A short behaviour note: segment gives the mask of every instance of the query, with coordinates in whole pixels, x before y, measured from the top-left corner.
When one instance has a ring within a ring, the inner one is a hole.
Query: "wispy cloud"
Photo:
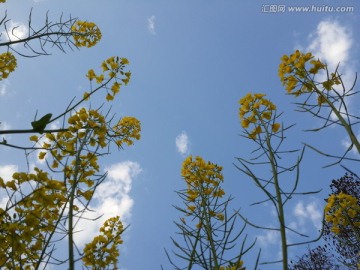
[[[155,23],[156,17],[153,15],[147,19],[147,21],[148,31],[153,35],[157,34],[156,33],[155,28]]]
[[[268,247],[270,245],[278,244],[279,242],[279,235],[278,231],[272,230],[266,230],[264,233],[264,234],[257,236],[257,241],[259,242],[260,246],[264,247]]]
[[[296,204],[296,205],[293,211],[294,216],[297,218],[297,223],[302,227],[309,221],[311,221],[313,225],[314,226],[318,229],[320,229],[322,225],[322,213],[323,213],[317,201],[313,201],[308,203],[307,204],[301,201]],[[293,228],[295,227],[296,228],[298,226],[293,226]]]
[[[106,180],[99,186],[94,195],[94,200],[95,204],[90,207],[94,212],[86,218],[94,218],[103,215],[99,219],[90,221],[82,220],[78,223],[77,230],[81,230],[76,236],[77,243],[81,246],[92,239],[97,234],[99,229],[105,220],[111,217],[119,215],[123,223],[128,224],[130,220],[132,208],[134,204],[134,200],[130,195],[133,179],[143,171],[137,162],[129,161],[118,163],[105,168],[108,174]]]
[[[4,80],[6,81],[1,81],[0,84],[0,97],[3,96],[4,96],[8,93],[8,89],[9,85],[10,84],[8,80]]]
[[[353,40],[353,35],[350,27],[345,26],[335,20],[331,20],[327,19],[320,22],[317,27],[315,32],[314,32],[309,35],[310,43],[305,51],[309,51],[326,63],[330,72],[334,72],[339,63],[340,65],[339,71],[340,70],[342,74],[342,79],[344,83],[345,87],[351,87],[354,81],[356,72],[355,68],[355,64],[352,60]],[[326,80],[327,75],[324,73],[317,78],[321,81]]]
[[[326,61],[330,68],[335,68],[339,63],[347,63],[350,56],[350,52],[352,48],[353,42],[352,34],[348,27],[341,25],[338,21],[334,20],[324,20],[319,23],[317,27],[316,32],[309,35],[311,42],[307,49],[312,52],[317,56],[321,58]]]
[[[11,125],[4,121],[0,121],[0,130],[9,130],[11,129]],[[1,140],[6,139],[8,142],[11,138],[11,135],[2,135]]]
[[[190,141],[188,136],[186,132],[184,131],[176,137],[175,142],[177,150],[180,154],[184,156],[185,155],[189,153],[190,149]]]
[[[13,172],[14,173],[18,171],[18,166],[16,165],[2,165],[4,166],[0,166],[0,177],[6,182],[12,179]]]
[[[354,47],[354,40],[351,27],[343,25],[339,21],[327,19],[320,22],[317,27],[315,32],[311,33],[309,36],[310,42],[306,50],[312,52],[315,56],[320,58],[323,61],[327,63],[330,72],[334,72],[340,63],[339,70],[342,75],[341,77],[345,87],[345,90],[349,90],[353,85],[356,74],[356,62],[352,59],[354,59],[353,51]],[[350,113],[355,109],[357,109],[352,97],[345,97],[346,107]],[[328,78],[324,71],[323,73],[318,75],[318,81],[324,81]],[[335,88],[339,93],[343,92],[342,84]],[[333,120],[337,119],[336,115],[332,112],[331,117]],[[345,107],[341,105],[340,111],[345,113]],[[347,141],[345,140],[341,143],[345,146]]]
[[[347,137],[342,140],[341,141],[342,146],[346,149],[350,149],[349,148],[351,145],[350,139]],[[360,154],[355,146],[353,145],[350,152],[354,155],[358,157],[360,156]],[[359,132],[356,137],[357,137],[357,140],[360,141],[360,132]]]
[[[18,22],[10,21],[10,22],[6,24],[7,30],[6,32],[5,29],[2,33],[2,36],[8,41],[14,41],[25,38],[28,34],[28,29],[26,25],[20,22]],[[12,45],[15,46],[17,45]]]

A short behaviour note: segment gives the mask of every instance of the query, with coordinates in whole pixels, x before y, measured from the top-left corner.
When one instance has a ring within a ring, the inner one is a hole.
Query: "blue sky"
[[[287,143],[288,148],[299,148],[304,141],[335,153],[342,153],[346,140],[345,133],[337,127],[318,134],[303,133],[303,129],[318,126],[318,120],[294,111],[293,97],[286,95],[276,74],[282,54],[291,54],[295,49],[310,50],[334,67],[340,61],[349,86],[359,66],[359,46],[360,6],[358,1],[294,1],[282,1],[284,6],[352,6],[355,11],[346,13],[316,12],[261,12],[270,5],[278,5],[278,2],[229,0],[225,1],[129,1],[115,0],[97,1],[41,0],[11,1],[0,6],[1,15],[7,10],[8,17],[17,25],[26,25],[31,7],[35,25],[41,26],[47,11],[54,22],[61,14],[95,22],[101,29],[103,36],[101,42],[95,47],[78,51],[69,50],[64,54],[52,48],[47,49],[53,55],[30,59],[19,58],[17,70],[5,81],[0,81],[0,129],[29,128],[37,110],[40,116],[47,113],[60,114],[74,96],[80,96],[89,86],[85,75],[90,68],[97,68],[103,60],[115,55],[129,59],[132,76],[130,84],[122,89],[112,109],[118,116],[135,115],[142,123],[142,138],[134,146],[106,157],[101,164],[110,174],[97,198],[96,210],[106,215],[120,214],[126,223],[131,225],[124,235],[124,243],[121,248],[120,269],[159,269],[161,263],[167,269],[171,269],[163,249],[173,249],[169,236],[175,236],[176,228],[172,221],[180,216],[171,205],[180,203],[174,191],[186,186],[180,176],[181,163],[187,155],[199,155],[224,167],[225,191],[234,197],[233,208],[240,209],[251,219],[265,225],[276,225],[270,206],[249,207],[250,203],[263,198],[252,182],[234,167],[235,157],[249,157],[255,146],[248,140],[239,136],[242,132],[238,117],[238,100],[248,92],[264,92],[284,113],[283,121],[289,125],[295,123],[295,127],[289,131]],[[300,231],[314,235],[322,217],[323,200],[329,192],[328,187],[332,179],[341,177],[345,172],[338,166],[322,169],[329,161],[307,149],[302,167],[301,186],[303,190],[324,189],[319,195],[295,199],[287,210],[289,223]],[[23,152],[3,147],[0,150],[0,174],[4,179],[17,170],[27,170]],[[249,230],[250,238],[258,237],[258,247],[263,249],[264,260],[278,256],[280,248],[278,236],[268,232]],[[93,225],[81,224],[92,232],[79,235],[78,242],[83,243],[97,230],[100,222]],[[10,135],[6,139],[12,143],[26,144],[26,137]],[[357,96],[348,102],[351,110],[358,114]],[[252,269],[256,249],[244,264]],[[304,248],[291,250],[291,256],[300,255]],[[31,165],[44,166],[34,157]],[[279,269],[275,266],[265,266],[260,269]],[[102,102],[103,97],[99,97],[95,102]],[[354,164],[347,164],[355,170]]]

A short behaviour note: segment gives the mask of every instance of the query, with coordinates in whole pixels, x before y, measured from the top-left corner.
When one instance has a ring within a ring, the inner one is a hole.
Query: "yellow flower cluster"
[[[70,117],[69,116],[68,122],[70,125],[67,131],[55,133],[47,133],[46,136],[47,141],[43,142],[42,148],[50,151],[56,162],[51,166],[56,169],[58,165],[56,161],[60,161],[67,156],[72,156],[76,154],[78,141],[83,139],[91,133],[91,137],[85,143],[91,146],[95,146],[97,145],[103,148],[107,146],[106,139],[107,130],[105,118],[96,110],[91,110],[87,111],[85,108],[81,108],[80,110]],[[39,159],[44,159],[47,151],[43,151],[39,153]],[[30,137],[30,141],[37,141],[38,137],[34,135]]]
[[[279,66],[278,73],[281,81],[285,87],[288,93],[293,95],[298,96],[304,93],[310,93],[316,90],[318,83],[315,83],[313,79],[316,74],[321,70],[326,70],[327,66],[319,60],[315,60],[313,55],[310,53],[303,53],[298,50],[296,50],[293,54],[289,55],[285,55],[281,58],[281,62]],[[341,81],[338,73],[331,73],[327,80],[321,83],[323,88],[328,91],[332,90],[333,86],[341,84]],[[325,102],[324,96],[318,93],[318,103],[319,105]],[[309,63],[310,67],[306,64]]]
[[[91,47],[97,44],[100,39],[101,39],[102,35],[100,30],[96,24],[92,22],[81,21],[77,20],[72,26],[71,29],[74,40],[77,47]]]
[[[91,136],[88,142],[89,146],[95,146],[97,145],[103,148],[107,146],[106,140],[107,130],[106,120],[104,116],[97,111],[99,110],[86,110],[85,108],[81,108],[77,113],[70,117],[69,116],[68,122],[70,125],[69,132],[73,133],[77,133],[80,139],[85,138],[87,130],[91,130]],[[72,140],[72,144],[76,142]]]
[[[218,269],[220,270],[246,270],[245,266],[244,268],[243,266],[243,262],[244,261],[240,260],[236,263],[230,263],[230,265],[228,266],[224,266],[226,267],[222,266]]]
[[[268,99],[264,98],[265,94],[255,94],[249,93],[242,98],[241,98],[239,102],[240,106],[239,111],[239,117],[241,121],[241,124],[244,129],[248,129],[252,124],[253,126],[252,131],[247,133],[250,139],[256,139],[257,135],[265,131],[263,131],[262,127],[266,127],[267,124],[271,124],[271,128],[273,133],[278,132],[281,126],[279,123],[274,123],[274,111],[276,110],[276,106]]]
[[[9,76],[10,73],[14,71],[17,65],[17,61],[14,55],[10,52],[8,52],[0,54],[0,80],[5,79]]]
[[[124,230],[123,225],[118,215],[105,221],[104,225],[100,229],[100,235],[96,236],[91,243],[86,244],[84,248],[84,255],[82,259],[85,266],[89,266],[93,269],[110,269],[109,267],[111,264],[115,267],[111,269],[117,269],[117,264],[119,255],[118,246],[123,243],[121,236]]]
[[[51,165],[52,168],[58,168],[60,162],[65,158],[77,155],[79,151],[79,145],[82,145],[82,149],[86,148],[88,150],[92,149],[104,148],[108,146],[110,141],[114,141],[121,148],[123,144],[132,145],[134,141],[140,139],[141,126],[140,121],[133,117],[123,117],[112,129],[106,121],[105,117],[96,110],[88,110],[82,108],[68,119],[69,128],[65,131],[54,133],[46,133],[45,138],[41,145],[44,150],[39,153],[39,159],[44,159],[48,152],[51,154],[53,161]],[[99,171],[98,159],[97,155],[90,151],[88,153],[79,155],[78,158],[72,160],[71,162],[67,161],[68,165],[64,168],[64,172],[67,179],[73,179],[76,172],[79,183],[84,183],[89,187],[93,186],[93,181],[89,179]],[[92,197],[93,190],[78,190],[77,195],[81,196],[88,200]],[[38,136],[34,135],[30,137],[30,141],[39,142]]]
[[[341,232],[341,227],[352,226],[350,227],[359,229],[360,225],[360,207],[358,199],[350,195],[341,192],[337,195],[333,194],[328,198],[326,207],[325,208],[325,220],[332,225],[331,231],[337,234]]]
[[[112,79],[116,79],[112,85],[109,89],[107,88],[108,92],[106,98],[107,101],[112,101],[117,93],[119,93],[121,84],[127,85],[129,83],[131,76],[131,72],[129,71],[125,72],[124,69],[129,63],[128,58],[110,57],[101,64],[101,66],[103,73],[97,75],[93,69],[90,69],[87,74],[86,77],[91,81],[95,80],[97,84],[103,84],[105,79],[106,80],[105,84]],[[89,93],[85,92],[83,98],[88,99],[90,95]],[[118,77],[120,76],[124,77],[121,79]]]
[[[47,173],[35,167],[34,173],[17,172],[13,174],[13,179],[6,182],[0,178],[0,188],[10,188],[13,192],[14,198],[23,193],[21,186],[26,184],[33,187],[33,191],[27,196],[23,197],[16,204],[11,215],[0,207],[0,240],[1,244],[0,253],[0,261],[1,269],[35,269],[41,254],[45,245],[49,239],[48,238],[55,229],[62,209],[67,202],[66,189],[63,181],[60,181],[49,178]],[[8,194],[12,193],[8,190]]]
[[[223,189],[220,187],[220,183],[223,182],[222,167],[212,163],[204,161],[200,156],[194,157],[190,156],[184,160],[182,167],[181,174],[187,184],[187,200],[191,203],[198,201],[200,205],[212,198],[219,198],[223,197],[225,193]],[[211,217],[215,217],[219,220],[224,220],[224,215],[215,211],[215,210],[208,209],[208,213]],[[194,205],[188,205],[188,210],[191,214],[195,211],[198,204]]]
[[[121,118],[121,119],[113,128],[114,133],[117,138],[115,141],[118,147],[122,147],[122,145],[126,143],[129,146],[133,144],[134,139],[139,140],[141,136],[140,134],[141,130],[141,124],[139,120],[133,117],[128,116]]]
[[[65,157],[67,165],[63,169],[66,179],[70,184],[73,183],[73,179],[77,179],[78,184],[84,183],[87,188],[82,189],[77,185],[77,196],[82,197],[89,201],[93,194],[93,190],[88,188],[94,186],[94,181],[90,178],[99,172],[98,157],[94,152],[89,151],[85,153],[79,153],[79,146],[82,145],[82,149],[86,148],[88,151],[92,147],[95,149],[99,147],[103,148],[107,146],[107,128],[104,116],[95,110],[87,110],[82,108],[68,119],[69,127],[67,131],[52,133],[47,133],[45,136],[46,140],[42,140],[42,147],[44,150],[39,153],[39,159],[44,159],[48,152],[51,154],[53,161],[51,165],[52,168],[58,168],[59,164]],[[30,140],[36,142],[40,139],[35,135],[30,137]],[[78,156],[69,161],[68,158]]]
[[[289,56],[285,55],[281,58],[281,62],[279,66],[278,73],[281,81],[286,87],[287,92],[291,93],[298,85],[300,83],[306,79],[308,74],[305,68],[307,62],[311,61],[310,63],[314,65],[309,71],[310,73],[315,74],[321,69],[325,69],[325,65],[318,60],[313,60],[314,56],[310,53],[305,53],[307,54],[301,53],[298,49],[294,53]],[[304,82],[303,88],[297,91],[301,91],[292,93],[298,95],[304,91],[311,92],[313,89],[313,85],[308,82]]]

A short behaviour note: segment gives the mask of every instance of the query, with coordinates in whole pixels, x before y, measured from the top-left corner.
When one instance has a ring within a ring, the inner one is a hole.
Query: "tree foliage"
[[[327,205],[325,211],[327,213],[324,225],[322,237],[324,244],[310,250],[296,261],[293,261],[289,269],[300,269],[358,269],[360,258],[359,249],[360,251],[360,225],[359,221],[360,213],[360,179],[356,174],[348,173],[339,179],[333,180],[330,186],[332,192],[327,200]]]

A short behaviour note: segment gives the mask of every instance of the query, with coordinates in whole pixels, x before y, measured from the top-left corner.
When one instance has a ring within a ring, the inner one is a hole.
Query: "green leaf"
[[[31,124],[33,128],[34,131],[41,133],[44,131],[48,123],[49,123],[52,116],[52,115],[53,114],[49,113],[47,114],[38,120],[36,121],[31,122]]]

